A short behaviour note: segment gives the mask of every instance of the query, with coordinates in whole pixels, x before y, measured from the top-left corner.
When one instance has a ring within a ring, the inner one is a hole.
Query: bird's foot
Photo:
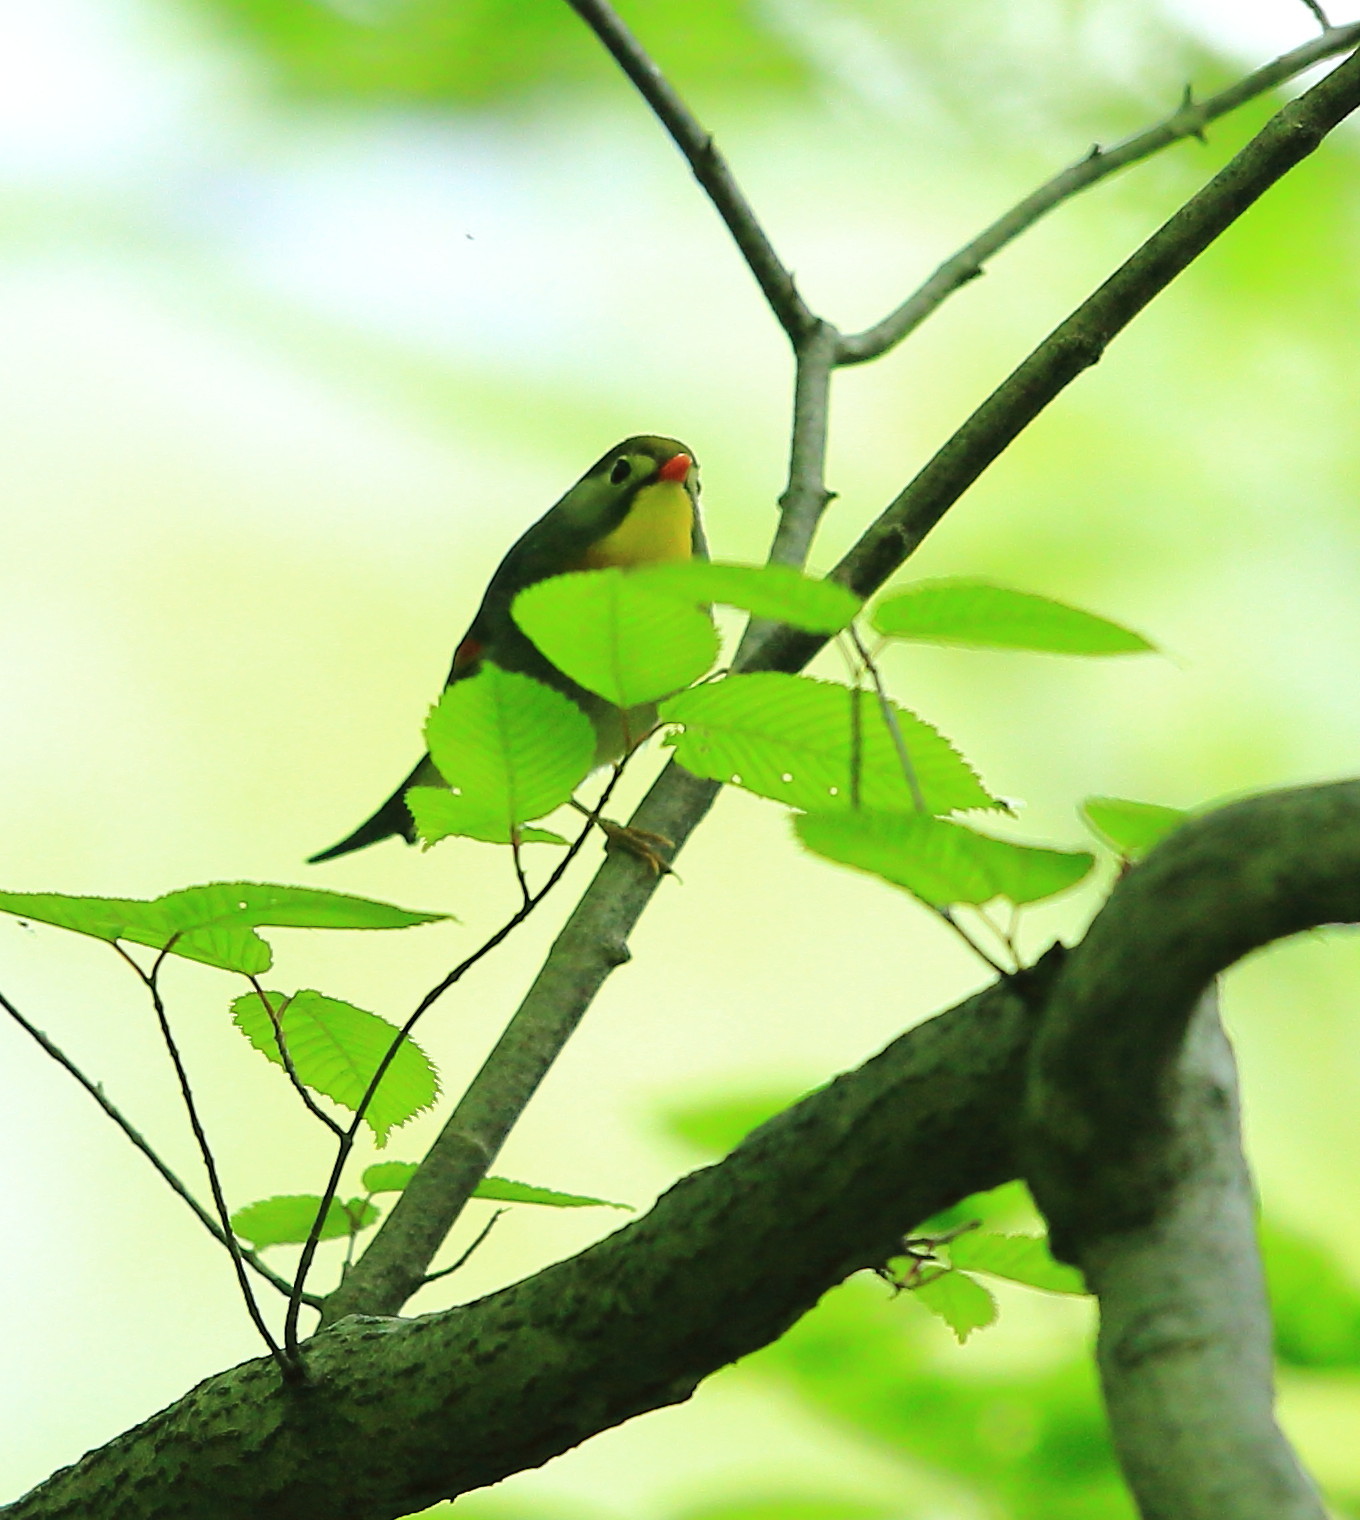
[[[621,824],[602,817],[597,821],[606,838],[606,848],[619,848],[645,862],[656,876],[677,874],[659,851],[673,849],[674,843],[671,839],[658,833]]]

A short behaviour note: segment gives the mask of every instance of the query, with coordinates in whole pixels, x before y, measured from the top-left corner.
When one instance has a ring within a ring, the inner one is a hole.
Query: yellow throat
[[[658,480],[637,491],[628,515],[616,529],[589,549],[581,561],[581,568],[630,567],[687,560],[692,556],[693,502],[684,485],[678,481]]]

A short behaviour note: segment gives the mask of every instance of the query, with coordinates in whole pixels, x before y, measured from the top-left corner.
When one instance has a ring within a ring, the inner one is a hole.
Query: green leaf
[[[125,940],[162,951],[169,943],[173,954],[228,970],[257,975],[272,965],[272,951],[254,930],[260,926],[345,929],[381,929],[400,928],[448,919],[448,914],[413,912],[383,902],[317,888],[230,881],[187,888],[150,900],[68,896],[56,894],[0,893],[0,910],[112,942]]]
[[[794,828],[803,845],[826,858],[879,876],[937,907],[957,903],[979,905],[1001,896],[1020,906],[1066,890],[1087,875],[1095,859],[1086,851],[1064,851],[1018,844],[982,835],[960,823],[919,814],[871,812],[817,812],[794,817]]]
[[[1019,1234],[999,1234],[973,1231],[960,1236],[948,1244],[949,1258],[953,1267],[985,1273],[1049,1292],[1083,1296],[1087,1291],[1081,1271],[1054,1260],[1045,1237]]]
[[[452,834],[507,844],[514,828],[567,802],[594,764],[596,738],[592,724],[579,707],[563,694],[527,676],[503,670],[488,661],[477,674],[452,683],[431,710],[424,732],[431,758],[450,788],[412,787],[406,796],[419,832],[428,844]],[[561,842],[557,835],[537,830],[520,830],[521,838]]]
[[[233,1213],[230,1221],[233,1232],[257,1249],[283,1244],[301,1244],[308,1239],[321,1204],[319,1195],[279,1195],[247,1205]],[[319,1235],[322,1240],[341,1238],[371,1226],[381,1216],[375,1206],[357,1197],[345,1203],[332,1199]]]
[[[595,1197],[565,1193],[495,1177],[486,1177],[475,1189],[473,1197],[495,1201],[536,1204],[562,1208],[601,1206],[631,1211],[631,1206]]]
[[[666,740],[675,747],[677,760],[694,774],[730,783],[806,811],[849,809],[853,803],[851,777],[855,746],[854,706],[858,708],[859,801],[864,808],[911,811],[916,803],[895,743],[875,697],[829,682],[777,672],[730,676],[682,693],[661,705],[661,719],[683,725],[683,732]],[[892,706],[915,777],[931,813],[1000,806],[985,792],[972,768],[938,731],[905,709]]]
[[[1184,822],[1189,815],[1183,810],[1161,805],[1107,797],[1089,797],[1081,804],[1080,813],[1093,832],[1129,862],[1141,860],[1153,846]]]
[[[757,566],[695,560],[654,566],[631,572],[637,582],[698,603],[718,603],[733,606],[756,616],[814,632],[834,634],[847,627],[861,609],[861,598],[836,582],[806,576],[792,567],[780,565]]]
[[[918,583],[878,604],[872,615],[873,627],[886,636],[932,643],[1088,655],[1111,655],[1152,651],[1156,647],[1137,633],[1102,617],[1051,599],[973,579],[951,578]]]
[[[255,1048],[282,1067],[274,1021],[278,1022],[290,1059],[301,1082],[353,1112],[399,1030],[380,1016],[308,989],[289,998],[280,992],[268,991],[273,1019],[256,993],[242,995],[231,1004],[235,1022]],[[438,1077],[428,1057],[414,1041],[405,1036],[364,1115],[379,1147],[385,1145],[389,1131],[433,1104],[439,1093]]]
[[[716,659],[720,641],[710,616],[685,598],[650,587],[643,576],[617,569],[573,573],[539,582],[517,595],[511,609],[516,622],[551,662],[579,684],[622,709],[650,703],[690,685],[708,672]]]
[[[418,1163],[394,1161],[371,1164],[361,1175],[362,1185],[368,1193],[397,1192],[403,1191],[418,1169]]]
[[[961,1345],[974,1330],[987,1327],[997,1320],[998,1306],[990,1291],[963,1272],[948,1270],[927,1279],[912,1291],[915,1298],[944,1320]]]

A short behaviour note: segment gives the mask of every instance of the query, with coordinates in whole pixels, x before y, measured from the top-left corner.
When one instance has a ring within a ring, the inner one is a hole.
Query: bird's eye
[[[627,458],[620,458],[613,466],[609,475],[609,482],[615,485],[620,485],[628,479],[631,473],[631,464]]]

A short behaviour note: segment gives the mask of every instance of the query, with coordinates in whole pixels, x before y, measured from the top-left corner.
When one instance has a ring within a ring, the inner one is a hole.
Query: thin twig
[[[174,1067],[187,1115],[205,1167],[214,1201],[247,1311],[286,1382],[297,1382],[299,1367],[296,1359],[286,1354],[273,1337],[256,1301],[245,1271],[240,1248],[231,1227],[230,1216],[212,1151],[199,1116],[188,1075],[169,1023],[156,975],[178,936],[172,936],[157,958],[148,974],[120,943],[113,941],[113,948],[132,968],[149,992],[164,1044]],[[299,1293],[303,1285],[300,1276],[292,1293]],[[296,1301],[290,1295],[289,1308]]]
[[[338,1137],[344,1133],[344,1127],[317,1104],[298,1074],[284,1036],[281,1015],[274,1010],[268,995],[255,976],[247,973],[246,978],[254,990],[266,1012],[273,1029],[276,1047],[282,1064],[291,1083],[306,1108]],[[285,1003],[292,1000],[285,998]]]
[[[864,644],[857,628],[852,623],[847,630],[863,667],[873,683],[881,715],[893,741],[902,771],[910,789],[917,813],[926,818],[930,815],[915,767],[911,760],[897,715],[889,698],[876,663]],[[1008,969],[999,963],[967,932],[947,906],[918,898],[937,916],[978,956],[999,975],[1009,975]],[[852,703],[852,713],[857,713],[858,702]],[[859,688],[857,684],[853,689],[858,696]]]
[[[452,1265],[435,1272],[426,1274],[422,1281],[422,1286],[426,1285],[454,1273],[463,1267],[476,1251],[485,1241],[498,1221],[509,1210],[502,1208],[495,1211],[486,1224],[472,1242],[456,1260]]]
[[[681,152],[731,234],[784,331],[795,345],[817,320],[798,293],[792,275],[780,259],[709,133],[703,128],[607,0],[567,0],[570,5],[602,43],[649,106]]]
[[[204,1227],[220,1245],[228,1248],[228,1239],[219,1225],[145,1138],[107,1096],[101,1085],[91,1080],[48,1036],[29,1021],[4,994],[0,992],[0,1007],[64,1070],[87,1092],[141,1154],[145,1157],[167,1185],[187,1206]],[[255,1252],[238,1246],[243,1260],[286,1297],[292,1293],[293,1284],[267,1266]],[[314,1295],[307,1295],[308,1299],[319,1302]]]
[[[297,1326],[303,1288],[320,1240],[320,1232],[339,1187],[341,1177],[364,1116],[399,1049],[427,1010],[518,927],[559,883],[591,833],[623,773],[628,756],[614,766],[614,772],[582,828],[542,887],[504,924],[424,995],[388,1046],[338,1143],[337,1153],[316,1216],[299,1261],[296,1278],[298,1293],[290,1302],[285,1324],[285,1349],[292,1359],[298,1355]]]
[[[936,269],[927,281],[882,321],[857,334],[847,334],[840,339],[836,363],[843,365],[857,364],[879,357],[913,331],[955,291],[979,275],[990,258],[1060,204],[1113,173],[1186,137],[1200,137],[1207,124],[1321,61],[1360,43],[1360,22],[1333,29],[1256,70],[1233,85],[1203,101],[1195,102],[1188,89],[1176,111],[1162,122],[1128,138],[1107,150],[1096,148],[1031,193]],[[1304,1],[1327,28],[1320,10],[1308,0]]]
[[[852,623],[847,630],[862,664],[874,687],[881,715],[894,744],[902,771],[908,785],[916,811],[924,816],[929,812],[915,767],[912,761],[892,703],[889,698],[877,665],[864,644],[857,628]]]
[[[1318,0],[1301,0],[1318,22],[1322,29],[1324,34],[1331,29],[1331,25]]]

